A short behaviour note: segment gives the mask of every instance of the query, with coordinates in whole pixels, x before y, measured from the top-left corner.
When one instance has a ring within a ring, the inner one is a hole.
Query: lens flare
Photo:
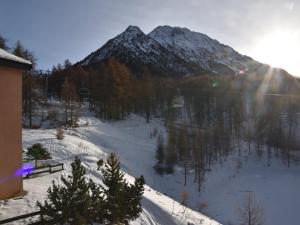
[[[16,171],[14,175],[17,176],[21,176],[26,175],[32,173],[33,169],[33,165],[31,164],[24,164],[21,168]]]
[[[15,173],[9,176],[0,178],[0,184],[1,184],[5,183],[9,181],[15,177],[21,177],[25,175],[27,175],[31,173],[32,173],[34,168],[32,164],[24,164],[23,166],[15,171]]]

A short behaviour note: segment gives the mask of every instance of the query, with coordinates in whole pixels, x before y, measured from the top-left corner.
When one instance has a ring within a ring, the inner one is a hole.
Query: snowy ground
[[[183,207],[172,199],[181,202],[181,193],[185,191],[189,193],[188,205],[195,210],[199,209],[200,204],[207,203],[208,207],[203,209],[203,213],[225,225],[238,225],[237,205],[241,202],[249,191],[254,192],[257,199],[265,209],[266,225],[298,225],[298,213],[300,206],[300,197],[299,193],[300,181],[300,166],[293,165],[289,168],[277,159],[272,160],[271,166],[268,167],[265,159],[258,160],[254,154],[248,155],[247,150],[240,158],[233,156],[221,166],[214,166],[207,176],[203,191],[199,194],[194,184],[192,170],[188,178],[188,186],[183,186],[183,171],[177,167],[175,174],[162,176],[155,174],[153,169],[156,139],[149,136],[155,128],[164,134],[165,130],[160,120],[153,120],[148,125],[143,117],[133,115],[126,120],[115,122],[103,122],[91,116],[81,117],[79,128],[66,132],[66,138],[61,141],[55,139],[55,130],[23,130],[23,143],[25,148],[36,142],[43,143],[52,152],[53,160],[57,160],[66,164],[66,174],[70,167],[70,163],[76,154],[80,156],[84,164],[88,169],[88,176],[99,181],[99,176],[95,170],[95,163],[98,157],[105,157],[106,153],[116,152],[120,159],[123,171],[131,175],[127,177],[132,180],[132,176],[137,176],[144,175],[147,185],[143,202],[144,211],[140,218],[131,224],[186,224],[190,222],[194,224],[213,225],[218,223],[199,213]],[[51,179],[58,180],[61,173],[25,180],[24,185],[28,193],[24,198],[16,200],[10,200],[4,205],[0,207],[0,219],[34,211],[35,202],[45,197],[47,187],[51,185]],[[243,166],[237,171],[238,160]]]
[[[237,225],[239,220],[237,210],[238,205],[242,203],[246,195],[252,191],[255,195],[256,199],[265,210],[266,225],[299,225],[298,220],[298,210],[300,207],[300,196],[298,190],[300,186],[300,165],[293,165],[289,168],[279,159],[273,158],[270,167],[267,164],[266,154],[262,159],[258,159],[254,153],[248,155],[248,150],[242,151],[242,157],[233,156],[223,163],[223,167],[219,165],[213,166],[212,171],[207,174],[204,190],[199,194],[193,180],[193,171],[188,178],[188,185],[184,187],[183,182],[184,175],[181,168],[177,168],[174,175],[165,175],[162,177],[154,173],[153,167],[156,142],[156,138],[150,139],[150,133],[156,128],[163,133],[165,132],[164,126],[157,120],[152,121],[150,124],[146,124],[145,119],[137,116],[132,116],[128,120],[111,123],[103,123],[92,118],[82,118],[93,126],[81,129],[86,139],[99,146],[104,146],[118,154],[122,160],[124,170],[133,176],[144,175],[149,186],[162,193],[166,194],[177,201],[181,202],[181,193],[185,191],[189,193],[189,206],[194,209],[199,209],[199,205],[205,203],[209,206],[201,211],[211,217],[216,219],[224,224],[232,224]],[[241,169],[237,169],[237,164],[241,164]]]
[[[123,122],[113,123],[104,123],[92,117],[81,118],[81,125],[84,126],[73,130],[67,130],[65,139],[61,141],[57,140],[55,136],[56,132],[52,129],[47,129],[31,130],[27,129],[23,130],[23,145],[24,149],[30,146],[34,143],[41,143],[48,148],[51,153],[53,162],[61,162],[65,164],[65,171],[53,174],[45,174],[28,180],[24,180],[24,188],[27,193],[24,197],[0,202],[0,220],[36,211],[36,202],[45,200],[47,188],[51,185],[52,180],[59,182],[60,174],[68,174],[70,170],[70,164],[74,159],[76,155],[80,157],[84,166],[87,168],[87,176],[91,177],[97,182],[101,182],[101,177],[96,170],[96,163],[97,159],[106,157],[106,153],[113,151],[118,153],[122,164],[122,169],[127,172],[126,177],[130,182],[134,178],[129,175],[138,176],[145,173],[149,179],[152,172],[152,166],[153,152],[155,145],[155,140],[150,140],[149,135],[150,125],[141,122],[141,118],[135,117]],[[143,212],[140,218],[132,222],[133,225],[141,224],[150,225],[184,225],[188,224],[219,225],[220,223],[200,213],[184,207],[177,202],[165,195],[160,193],[146,185],[143,201]],[[16,222],[10,224],[23,224],[33,221],[29,220]],[[89,126],[84,127],[87,121]],[[124,130],[119,128],[124,126]],[[145,166],[150,167],[147,170]],[[131,161],[134,157],[135,161]]]

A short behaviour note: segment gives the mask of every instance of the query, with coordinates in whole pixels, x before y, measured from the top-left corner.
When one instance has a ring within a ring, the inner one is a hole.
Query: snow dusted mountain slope
[[[191,61],[208,70],[216,73],[225,74],[235,74],[239,73],[243,71],[247,71],[249,66],[256,63],[254,60],[249,57],[240,54],[230,47],[223,44],[211,38],[204,34],[192,31],[186,28],[173,27],[167,26],[159,26],[147,35],[152,38],[158,42],[163,46],[181,57],[187,61]]]
[[[131,51],[134,55],[134,57],[143,57],[144,54],[151,53],[152,51],[157,54],[153,49],[157,49],[161,46],[153,40],[149,38],[137,27],[133,26],[129,26],[125,31],[116,37],[110,40],[102,47],[95,52],[91,54],[81,62],[82,65],[86,65],[96,63],[112,56],[115,56],[115,54],[121,54],[121,52],[117,52],[121,49]],[[147,62],[151,61],[151,58],[147,59],[143,59]]]
[[[112,58],[114,58],[125,64],[137,75],[141,74],[146,66],[154,75],[173,76],[183,76],[205,74],[234,75],[254,72],[262,65],[249,57],[240,54],[230,47],[223,44],[211,38],[206,35],[183,28],[166,26],[159,26],[147,35],[142,32],[137,26],[129,26],[125,31],[116,37],[110,40],[100,48],[78,63],[83,66],[88,66],[97,67],[100,63]]]
[[[129,66],[132,71],[136,73],[141,73],[146,65],[154,74],[162,74],[166,75],[169,74],[178,75],[194,73],[203,70],[193,62],[186,61],[178,56],[174,52],[170,51],[154,40],[150,37],[146,35],[137,27],[133,26],[129,26],[125,31],[116,37],[110,40],[98,50],[92,53],[82,61],[78,63],[84,66],[98,66],[96,65],[110,58],[114,58]]]

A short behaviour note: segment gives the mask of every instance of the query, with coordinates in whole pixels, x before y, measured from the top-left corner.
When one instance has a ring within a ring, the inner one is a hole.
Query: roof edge
[[[18,69],[25,70],[31,70],[32,68],[32,64],[29,64],[16,61],[4,58],[0,58],[0,66],[4,66]]]

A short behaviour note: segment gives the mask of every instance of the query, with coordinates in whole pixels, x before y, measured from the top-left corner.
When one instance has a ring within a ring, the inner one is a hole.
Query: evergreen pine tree
[[[120,170],[120,164],[117,158],[113,153],[108,158],[106,163],[101,170],[103,177],[103,184],[107,187],[103,187],[103,191],[106,198],[105,199],[104,207],[106,212],[105,213],[105,218],[109,223],[113,224],[121,222],[122,212],[123,214],[126,208],[123,208],[125,203],[124,188],[124,183],[126,182],[124,178],[124,174]]]
[[[145,181],[143,176],[142,176],[139,178],[135,179],[135,183],[130,185],[131,186],[127,186],[126,190],[127,194],[127,212],[125,216],[125,220],[127,221],[137,219],[142,211],[141,203],[143,192],[144,194],[144,187]]]
[[[37,167],[37,161],[40,160],[44,159],[48,159],[50,158],[50,154],[44,146],[43,148],[43,145],[39,143],[37,143],[28,148],[26,154],[30,159],[35,160],[35,167]]]
[[[9,50],[9,49],[6,43],[7,41],[4,37],[0,35],[0,48],[5,50]]]
[[[20,57],[24,57],[25,49],[23,45],[22,45],[20,41],[17,41],[14,48],[12,53],[17,56]]]
[[[104,204],[104,198],[103,193],[100,186],[95,184],[93,181],[90,181],[91,199],[92,199],[91,204],[91,218],[93,218],[93,222],[99,223],[103,223],[104,219],[104,211],[105,213]]]
[[[97,162],[97,170],[101,170],[99,169],[103,166],[104,160],[103,159],[99,159]]]
[[[103,205],[104,210],[104,222],[109,224],[128,223],[129,220],[134,219],[138,217],[141,211],[141,205],[140,201],[142,197],[144,190],[143,186],[145,182],[143,177],[137,178],[133,185],[129,185],[126,181],[124,177],[124,173],[120,171],[120,164],[116,156],[112,153],[108,158],[106,163],[101,170],[103,177],[103,183],[106,187],[102,187],[103,193],[105,197]]]
[[[80,159],[76,157],[75,161],[71,164],[72,168],[72,175],[66,179],[63,175],[61,178],[62,185],[56,184],[54,181],[52,186],[48,190],[48,198],[43,205],[39,202],[37,202],[38,207],[40,208],[41,212],[45,219],[52,220],[60,224],[64,224],[79,225],[90,224],[93,220],[93,214],[92,203],[93,201],[90,194],[90,186],[96,187],[92,182],[86,182],[84,175],[85,175],[85,168],[81,164]]]

